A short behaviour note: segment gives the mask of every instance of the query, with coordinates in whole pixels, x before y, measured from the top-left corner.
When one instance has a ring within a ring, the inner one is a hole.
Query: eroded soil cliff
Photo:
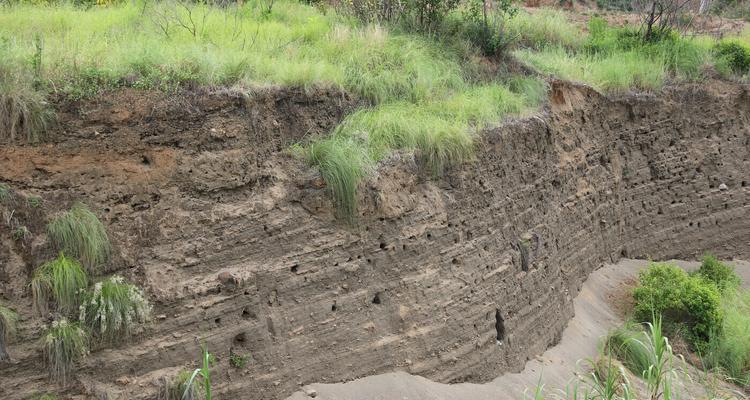
[[[412,156],[398,153],[380,166],[378,173],[361,188],[359,222],[354,228],[337,222],[321,176],[287,151],[289,144],[329,131],[358,101],[336,91],[270,90],[248,95],[226,91],[168,96],[127,90],[82,103],[59,105],[60,121],[51,143],[35,146],[7,143],[0,148],[0,180],[15,189],[15,201],[3,207],[32,231],[28,238],[16,241],[5,225],[0,228],[0,292],[22,315],[20,339],[9,347],[15,362],[2,365],[1,398],[20,399],[43,390],[60,390],[48,382],[38,342],[45,321],[33,316],[28,285],[31,270],[50,255],[43,228],[50,216],[80,200],[90,205],[104,221],[118,254],[105,272],[117,272],[145,287],[155,306],[153,322],[130,343],[93,352],[81,366],[68,394],[111,399],[154,399],[165,376],[170,376],[199,358],[196,336],[204,339],[219,361],[213,375],[219,399],[279,399],[307,383],[340,381],[399,369],[443,382],[488,381],[502,372],[522,370],[525,361],[555,343],[573,312],[572,299],[585,277],[604,262],[613,262],[623,256],[646,258],[691,258],[708,249],[723,257],[748,256],[750,240],[750,86],[718,82],[674,87],[657,94],[631,94],[608,98],[584,87],[554,81],[548,107],[539,115],[509,122],[478,134],[476,160],[435,181],[421,173]],[[250,355],[248,366],[240,371],[229,366],[229,352]],[[43,206],[32,208],[24,198],[39,195]]]

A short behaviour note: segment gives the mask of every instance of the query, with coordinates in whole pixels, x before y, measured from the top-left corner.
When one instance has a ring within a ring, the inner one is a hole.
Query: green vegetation
[[[741,386],[750,387],[750,292],[739,288],[740,280],[732,267],[719,261],[712,255],[706,254],[699,269],[690,275],[673,265],[658,263],[652,264],[640,274],[640,285],[634,289],[636,321],[642,321],[650,315],[662,316],[668,324],[668,329],[671,334],[684,336],[702,358],[705,366],[709,369],[720,373]],[[647,351],[632,339],[638,329],[630,328],[616,331],[609,337],[609,341],[624,364],[636,373],[643,370],[648,363],[646,359]]]
[[[54,219],[48,224],[47,229],[49,235],[55,245],[67,254],[80,260],[90,270],[95,270],[100,265],[107,261],[111,252],[111,246],[105,228],[96,216],[83,203],[76,203],[69,211]]]
[[[682,37],[672,31],[656,40],[644,42],[639,31],[630,27],[615,28],[607,25],[606,21],[600,18],[592,18],[589,23],[589,36],[578,45],[571,42],[566,46],[544,44],[541,52],[528,49],[516,51],[516,55],[543,72],[567,79],[588,83],[600,90],[615,91],[636,88],[647,90],[658,90],[667,79],[696,79],[701,75],[703,66],[711,62],[710,42]]]
[[[148,320],[151,308],[140,289],[131,284],[125,283],[121,276],[112,276],[106,280],[96,283],[92,292],[86,294],[80,308],[79,320],[95,335],[105,342],[110,343],[126,339],[132,334],[135,324],[144,323]]]
[[[11,60],[7,59],[7,41],[1,40],[5,38],[0,34],[0,139],[8,139],[12,140],[21,137],[30,142],[37,142],[44,137],[48,128],[54,120],[54,114],[48,107],[44,93],[34,89],[33,80],[26,71],[17,68],[13,65],[9,65]]]
[[[58,398],[57,396],[53,394],[45,393],[46,394],[42,394],[32,398],[34,399],[32,400],[58,400]]]
[[[13,230],[12,235],[13,240],[17,241],[21,241],[25,240],[29,237],[31,233],[30,232],[26,226],[19,226]]]
[[[744,291],[728,291],[722,298],[722,308],[724,316],[723,325],[711,338],[704,354],[704,362],[707,367],[719,372],[730,380],[744,387],[750,387],[750,292]]]
[[[741,76],[750,74],[750,44],[744,43],[738,39],[727,39],[721,41],[715,46],[715,50],[719,64],[719,70],[728,69],[729,71],[723,70],[725,74],[733,73]]]
[[[654,315],[663,317],[668,331],[671,335],[679,330],[684,330],[686,338],[698,351],[704,351],[712,332],[716,331],[722,324],[723,315],[720,305],[720,296],[717,287],[713,284],[699,277],[688,275],[685,271],[674,265],[666,263],[653,263],[639,274],[640,285],[634,289],[633,294],[635,300],[634,319],[639,322],[650,321]]]
[[[0,183],[0,203],[1,203],[5,202],[11,198],[12,193],[10,190],[9,186],[3,183]]]
[[[230,358],[229,356],[230,365],[234,368],[239,369],[243,369],[247,366],[248,356],[244,355],[241,355],[230,351]]]
[[[27,205],[31,208],[40,208],[42,204],[42,200],[40,197],[34,196],[30,196],[26,199]]]
[[[177,374],[172,381],[166,381],[165,386],[158,400],[198,400],[198,393],[195,382],[191,382],[191,371],[183,370]]]
[[[728,291],[734,291],[740,286],[741,282],[733,267],[721,262],[714,256],[708,253],[702,258],[702,263],[696,273],[701,278],[716,285],[720,293],[724,294]]]
[[[193,391],[194,386],[198,384],[204,388],[204,400],[212,400],[212,391],[210,373],[210,369],[215,360],[212,354],[208,352],[207,347],[204,343],[201,347],[202,353],[201,359],[202,363],[201,367],[194,370],[190,377],[186,382],[186,388],[183,395],[183,399],[187,397],[189,393]],[[195,379],[200,378],[199,381]]]
[[[646,392],[644,398],[670,400],[680,398],[675,392],[682,377],[688,379],[686,374],[675,360],[681,357],[675,355],[667,337],[663,334],[661,318],[657,317],[651,323],[647,323],[645,329],[622,328],[611,334],[605,342],[597,361],[585,360],[590,372],[583,374],[576,374],[577,378],[557,395],[551,397],[557,399],[582,400],[633,400],[638,398],[636,390],[639,387],[629,380],[623,368],[615,362],[615,358],[622,360],[626,366],[644,380]],[[546,398],[544,386],[540,381],[535,390],[533,399],[542,400]]]
[[[37,268],[32,278],[31,285],[35,309],[43,316],[47,314],[49,301],[54,299],[58,310],[69,316],[77,311],[81,300],[81,294],[86,288],[88,284],[88,278],[86,272],[77,260],[67,257],[61,252],[56,259],[48,262]]]
[[[17,327],[18,317],[17,313],[11,309],[0,304],[0,361],[4,361],[10,359],[7,350],[7,344],[15,335]]]
[[[44,337],[44,354],[48,365],[50,376],[55,379],[65,384],[73,371],[74,367],[76,361],[84,357],[88,352],[88,336],[78,323],[71,323],[64,319],[54,321]]]

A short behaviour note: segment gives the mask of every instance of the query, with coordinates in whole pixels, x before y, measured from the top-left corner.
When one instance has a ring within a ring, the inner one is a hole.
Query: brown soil
[[[328,193],[317,172],[286,152],[290,143],[327,132],[359,102],[337,91],[274,89],[247,95],[234,91],[192,92],[177,96],[127,90],[82,103],[60,104],[60,122],[52,142],[38,147],[6,142],[0,149],[0,180],[14,188],[15,201],[1,206],[5,215],[14,212],[13,226],[27,225],[32,237],[16,242],[6,224],[0,224],[0,296],[22,314],[20,339],[9,347],[15,362],[3,365],[0,399],[22,399],[41,390],[61,390],[47,380],[38,344],[45,320],[33,316],[28,286],[30,270],[50,256],[43,225],[53,215],[81,199],[101,215],[117,253],[108,268],[143,286],[155,304],[154,321],[130,343],[93,352],[80,366],[76,382],[66,393],[87,398],[153,399],[164,378],[195,364],[200,352],[194,338],[203,338],[218,360],[214,373],[218,399],[281,399],[309,382],[336,382],[399,369],[443,382],[487,381],[506,371],[520,371],[528,360],[558,341],[573,312],[573,298],[590,271],[624,256],[648,258],[693,258],[709,249],[721,256],[749,256],[750,156],[750,86],[719,82],[673,87],[656,94],[629,94],[610,99],[582,86],[554,81],[551,105],[536,117],[509,121],[480,135],[475,162],[456,168],[439,181],[425,179],[409,154],[395,154],[361,187],[359,224],[353,228],[336,222]],[[248,367],[240,371],[229,366],[229,352],[249,355]],[[40,195],[43,207],[31,209],[23,199]]]

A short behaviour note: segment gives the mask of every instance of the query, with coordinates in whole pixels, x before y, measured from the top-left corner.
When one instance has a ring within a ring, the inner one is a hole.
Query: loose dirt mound
[[[704,251],[749,257],[750,102],[749,87],[722,83],[679,86],[654,95],[632,94],[608,99],[587,88],[555,82],[551,107],[540,115],[482,132],[475,161],[434,182],[419,174],[412,156],[398,155],[385,162],[361,190],[359,224],[352,228],[335,221],[327,191],[318,174],[284,151],[291,142],[328,131],[357,102],[338,92],[269,91],[248,97],[235,93],[205,93],[166,98],[147,92],[125,91],[95,101],[65,106],[55,143],[35,147],[8,143],[0,149],[0,179],[16,190],[19,200],[2,210],[13,209],[33,233],[29,240],[14,241],[4,225],[0,233],[0,292],[23,316],[19,341],[9,348],[16,363],[4,365],[0,397],[17,400],[50,387],[42,365],[38,342],[44,322],[33,317],[27,285],[31,269],[50,256],[43,225],[53,214],[82,199],[102,217],[118,253],[108,272],[117,271],[145,287],[155,305],[153,325],[129,344],[92,353],[80,367],[72,393],[128,399],[154,398],[163,377],[195,362],[200,354],[194,338],[202,337],[219,361],[214,371],[218,399],[283,398],[307,383],[342,381],[399,369],[442,382],[486,382],[507,371],[521,371],[528,360],[558,341],[573,311],[573,297],[591,270],[622,257],[691,258]],[[240,371],[229,366],[229,352],[250,355],[247,368]],[[43,208],[29,208],[23,197],[41,195]]]

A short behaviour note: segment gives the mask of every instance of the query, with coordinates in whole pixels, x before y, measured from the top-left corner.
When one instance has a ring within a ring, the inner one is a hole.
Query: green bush
[[[742,43],[738,40],[721,40],[715,47],[715,51],[718,59],[726,63],[729,68],[733,73],[741,75],[748,73],[750,73],[750,46]]]
[[[103,225],[94,213],[89,210],[83,203],[76,203],[69,211],[51,221],[47,227],[48,233],[54,244],[66,253],[78,259],[90,270],[94,270],[99,266],[107,261],[111,253],[111,245],[105,229]]]
[[[686,332],[686,339],[698,350],[704,350],[712,334],[721,329],[723,315],[720,305],[720,297],[719,292],[715,285],[700,278],[691,276],[678,267],[667,263],[653,263],[639,274],[640,284],[633,291],[635,301],[634,318],[640,322],[651,321],[654,316],[663,316],[666,328],[673,333],[683,328]]]
[[[131,335],[135,324],[144,323],[148,320],[151,308],[142,291],[134,285],[125,283],[121,276],[113,276],[101,282],[96,283],[92,292],[87,294],[80,308],[79,320],[95,335],[105,342],[110,343],[126,339]]]
[[[31,286],[35,309],[43,316],[47,313],[49,301],[54,299],[58,310],[68,315],[78,310],[81,298],[81,293],[88,286],[88,278],[86,272],[77,260],[66,257],[62,252],[56,259],[48,262],[37,268],[32,277]]]
[[[88,352],[88,335],[78,323],[71,323],[64,319],[54,321],[44,337],[44,353],[49,371],[51,377],[65,384],[72,373],[76,361],[84,357]]]
[[[696,273],[702,278],[715,284],[719,290],[720,293],[724,293],[728,290],[734,290],[738,288],[741,282],[739,277],[732,266],[723,263],[710,254],[705,254],[702,260],[702,263]]]

